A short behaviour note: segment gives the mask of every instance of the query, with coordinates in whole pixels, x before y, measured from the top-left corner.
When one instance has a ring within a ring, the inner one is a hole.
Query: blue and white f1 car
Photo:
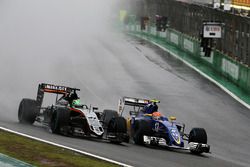
[[[133,98],[129,97],[124,97],[119,100],[118,111],[121,115],[125,115],[125,111],[129,111],[124,106],[130,106],[130,110],[128,116],[127,124],[130,136],[133,140],[135,144],[142,145],[146,144],[155,145],[161,145],[173,148],[188,150],[195,154],[208,153],[210,152],[210,145],[207,144],[207,135],[205,129],[201,128],[193,128],[189,134],[185,134],[185,124],[177,123],[176,121],[176,117],[170,117],[168,118],[164,116],[159,112],[154,112],[150,114],[145,113],[144,109],[146,105],[150,104],[150,100],[146,99]],[[189,142],[187,147],[185,144],[183,144]]]

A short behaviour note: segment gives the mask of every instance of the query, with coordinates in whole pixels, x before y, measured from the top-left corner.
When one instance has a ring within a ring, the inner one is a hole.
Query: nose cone
[[[179,145],[181,144],[181,138],[179,133],[177,129],[174,128],[170,130],[170,132],[171,136],[176,144]]]

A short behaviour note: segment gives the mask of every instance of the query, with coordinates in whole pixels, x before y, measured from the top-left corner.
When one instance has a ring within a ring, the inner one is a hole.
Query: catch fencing
[[[214,49],[220,51],[220,52],[229,56],[240,63],[250,67],[250,18],[248,17],[238,15],[219,10],[214,9],[207,6],[203,6],[196,4],[191,4],[183,2],[172,0],[135,0],[134,4],[136,11],[137,9],[136,13],[138,20],[141,16],[145,16],[149,17],[150,25],[155,25],[155,16],[157,15],[166,16],[168,19],[168,23],[171,28],[181,32],[189,36],[194,38],[199,39],[202,28],[203,21],[216,21],[224,23],[222,34],[222,38],[215,41],[214,45]]]

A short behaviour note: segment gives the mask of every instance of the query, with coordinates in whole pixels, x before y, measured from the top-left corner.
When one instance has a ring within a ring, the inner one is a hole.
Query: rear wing
[[[151,100],[139,98],[128,97],[124,97],[120,99],[118,105],[118,112],[121,116],[123,111],[124,111],[124,107],[127,105],[128,106],[133,106],[135,111],[137,107],[138,111],[145,106],[150,103]]]
[[[62,94],[66,96],[67,95],[71,93],[71,92],[80,91],[80,89],[76,88],[72,88],[64,86],[54,85],[52,84],[42,83],[38,85],[37,100],[36,98],[39,107],[41,107],[43,101],[44,95],[44,93],[49,93]]]
[[[127,97],[123,97],[124,106],[125,105],[134,106],[143,107],[148,104],[149,104],[150,100],[146,99],[137,98]]]

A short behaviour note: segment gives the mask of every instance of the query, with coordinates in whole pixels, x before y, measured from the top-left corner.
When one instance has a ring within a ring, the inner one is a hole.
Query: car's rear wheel
[[[25,99],[22,99],[19,105],[18,114],[18,118],[20,123],[32,124],[34,123],[36,118],[39,113],[39,108],[38,110],[37,102],[36,100],[24,98]]]
[[[70,111],[69,113],[68,109],[61,108],[54,111],[53,115],[52,113],[51,123],[50,121],[50,126],[52,133],[58,134],[62,133],[62,128],[69,126]]]
[[[122,117],[115,117],[111,119],[108,125],[108,132],[119,133],[127,133],[127,130],[126,119]]]
[[[118,111],[112,110],[104,110],[102,116],[101,121],[103,122],[104,126],[108,127],[106,126],[108,126],[110,121],[111,121],[112,118],[115,118],[119,116],[117,112]]]

